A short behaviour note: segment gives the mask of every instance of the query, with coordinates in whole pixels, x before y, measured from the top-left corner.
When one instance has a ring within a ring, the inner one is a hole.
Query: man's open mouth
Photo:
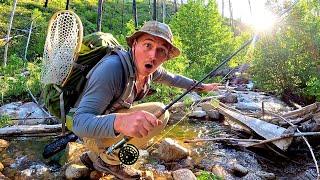
[[[152,69],[153,65],[149,63],[144,65],[146,66],[145,67],[148,69]]]

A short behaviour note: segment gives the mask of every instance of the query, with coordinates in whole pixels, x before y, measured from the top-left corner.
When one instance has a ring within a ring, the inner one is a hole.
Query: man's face
[[[133,45],[132,47],[133,53],[134,51],[135,63],[138,75],[147,76],[151,74],[156,71],[156,70],[161,64],[167,60],[168,60],[169,47],[168,43],[164,40],[158,37],[147,34],[144,34],[137,38],[137,39]]]

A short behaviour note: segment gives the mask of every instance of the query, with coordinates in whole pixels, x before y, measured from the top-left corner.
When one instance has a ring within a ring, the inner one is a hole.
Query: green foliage
[[[207,171],[201,171],[201,173],[198,177],[197,175],[197,180],[222,180],[223,178],[212,173]]]
[[[13,123],[11,120],[10,116],[9,116],[5,114],[4,115],[0,115],[0,128],[7,126],[14,124]]]
[[[40,68],[39,63],[29,63],[24,61],[20,58],[13,54],[9,59],[7,67],[0,67],[0,72],[2,73],[0,76],[0,88],[1,100],[1,104],[11,98],[24,99],[28,97],[27,90],[27,85],[31,91],[35,94],[40,94]],[[27,72],[31,73],[28,76]]]
[[[206,5],[200,0],[190,1],[186,4],[182,6],[174,17],[170,22],[174,34],[180,38],[183,45],[182,47],[182,51],[185,55],[188,61],[185,61],[189,70],[187,74],[195,79],[199,79],[209,72],[228,54],[233,50],[232,35],[228,27],[223,25],[221,17],[218,12],[217,6],[214,1],[211,1]]]
[[[320,101],[320,80],[318,75],[317,77],[313,77],[309,79],[310,80],[306,83],[307,87],[303,90],[305,90],[305,94],[307,95],[316,97],[316,100],[319,101]]]
[[[291,92],[303,92],[304,95],[310,96],[317,96],[319,99],[319,94],[317,91],[319,88],[319,77],[317,63],[319,59],[320,35],[320,18],[314,12],[319,10],[319,6],[317,1],[313,1],[312,3],[307,3],[307,1],[301,1],[282,24],[280,29],[274,32],[270,35],[266,35],[262,37],[256,48],[252,70],[253,77],[258,87],[264,90],[273,91],[280,94],[287,90]]]

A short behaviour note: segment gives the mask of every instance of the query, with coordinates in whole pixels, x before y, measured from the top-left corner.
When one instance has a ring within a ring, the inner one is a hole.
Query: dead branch
[[[15,135],[32,134],[50,133],[57,132],[61,132],[61,124],[56,124],[58,125],[21,125],[13,126],[2,128],[0,128],[0,136],[11,136]]]
[[[316,167],[317,173],[317,179],[319,179],[320,177],[319,169],[318,164],[313,151],[311,146],[308,141],[303,135],[302,137],[309,149],[311,154]],[[270,112],[267,112],[270,114],[276,116],[285,121],[290,125],[293,127],[295,126],[285,118],[284,117],[274,113]],[[302,132],[298,129],[297,128],[297,132],[301,133]],[[319,103],[315,103],[316,105]],[[317,107],[318,109],[318,106]]]
[[[263,140],[253,139],[245,139],[229,138],[207,138],[205,139],[199,139],[189,140],[185,140],[184,143],[194,143],[198,142],[213,141],[234,141],[249,142],[260,142]]]
[[[255,145],[260,145],[271,142],[286,138],[294,137],[307,136],[311,136],[320,135],[320,132],[303,132],[301,133],[297,133],[285,134],[279,137],[276,137],[271,139],[263,140],[259,142],[252,144],[251,144],[246,147],[257,146]]]
[[[43,119],[51,119],[56,117],[54,116],[51,116],[47,117],[38,117],[24,118],[10,118],[10,120],[28,120]]]
[[[286,118],[287,119],[295,119],[295,118],[303,116],[308,113],[312,112],[312,113],[316,112],[319,107],[319,103],[313,103],[313,104],[303,107],[303,108],[292,111],[289,112],[282,115],[282,117]]]

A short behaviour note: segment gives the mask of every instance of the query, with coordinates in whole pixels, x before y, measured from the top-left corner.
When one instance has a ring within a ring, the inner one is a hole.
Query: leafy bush
[[[263,90],[272,91],[282,95],[285,92],[293,92],[294,94],[306,96],[317,96],[319,100],[319,77],[317,63],[319,58],[320,32],[320,21],[319,17],[313,14],[313,10],[319,10],[318,2],[308,3],[305,1],[301,1],[287,18],[285,22],[282,23],[281,28],[269,35],[265,35],[258,44],[255,52],[252,70],[253,77],[258,87]]]
[[[8,115],[0,115],[0,128],[10,125],[14,124],[13,123]]]
[[[197,178],[197,180],[222,180],[223,178],[212,173],[207,171],[201,171],[201,173]]]
[[[0,77],[0,82],[1,104],[11,98],[16,99],[24,99],[28,97],[27,86],[35,95],[40,93],[40,67],[38,62],[31,63],[24,61],[20,58],[15,55],[13,55],[9,58],[7,67],[0,67],[0,72],[2,73]]]
[[[188,3],[182,6],[170,22],[174,34],[180,38],[182,45],[182,52],[185,54],[187,61],[183,62],[187,65],[188,69],[187,75],[195,79],[199,79],[212,70],[214,66],[218,64],[222,59],[232,51],[234,46],[231,32],[229,28],[223,24],[223,20],[218,11],[217,5],[214,1],[210,1],[207,5],[200,0],[188,1]]]

